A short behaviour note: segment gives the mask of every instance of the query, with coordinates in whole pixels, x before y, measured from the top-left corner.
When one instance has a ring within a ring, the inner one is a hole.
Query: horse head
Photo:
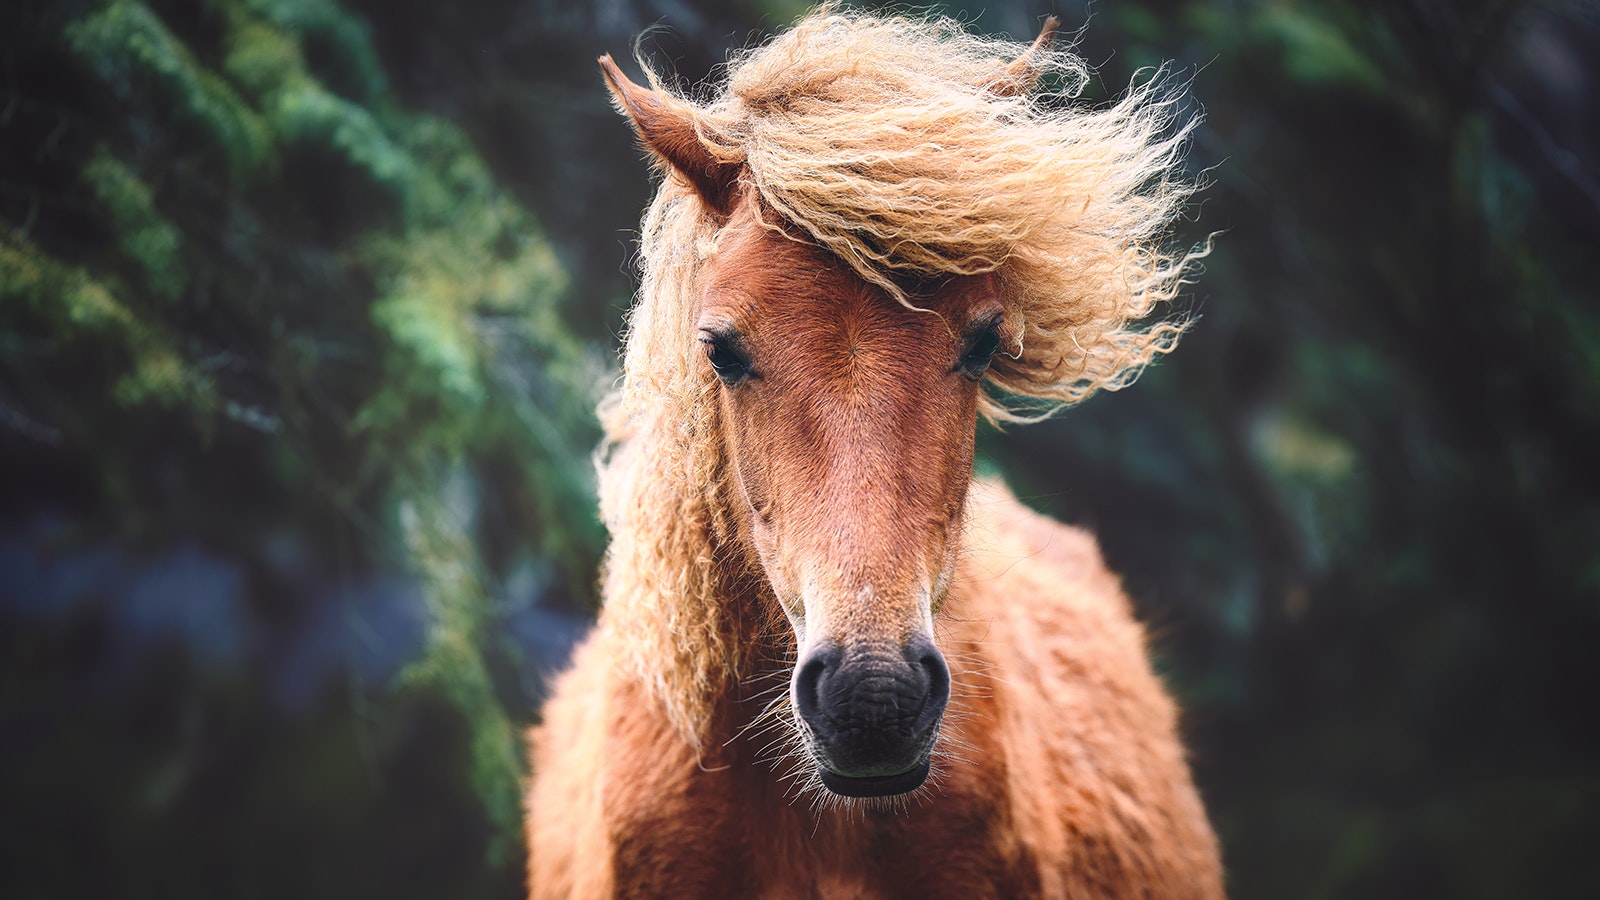
[[[1007,319],[997,274],[902,273],[880,284],[870,281],[763,200],[740,161],[708,148],[692,109],[664,93],[634,84],[605,56],[600,62],[610,89],[647,149],[694,192],[718,226],[696,280],[697,306],[681,337],[703,357],[700,376],[713,385],[738,537],[792,627],[798,653],[788,684],[795,722],[824,786],[837,794],[859,798],[902,794],[923,784],[950,693],[950,671],[934,639],[934,624],[955,577],[983,377],[997,353],[1020,351],[1020,333]],[[1025,92],[1034,80],[1029,57],[1055,34],[1054,18],[1030,50],[975,88],[1005,95]]]

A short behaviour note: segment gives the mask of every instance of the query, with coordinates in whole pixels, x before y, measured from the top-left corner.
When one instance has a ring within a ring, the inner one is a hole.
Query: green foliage
[[[179,254],[181,235],[155,208],[150,189],[102,147],[98,149],[83,170],[82,177],[98,206],[104,211],[120,245],[121,254],[138,269],[141,286],[155,298],[168,301],[175,300],[187,281]]]
[[[1361,32],[1347,20],[1361,21],[1351,11],[1331,6],[1317,8],[1309,5],[1273,4],[1256,10],[1247,18],[1252,40],[1277,49],[1284,72],[1310,90],[1350,88],[1377,94],[1394,82],[1355,42],[1352,37]],[[1337,23],[1325,17],[1332,15],[1346,19],[1346,23]],[[1220,24],[1217,19],[1211,19],[1209,24]]]
[[[438,473],[435,492],[406,499],[398,513],[408,550],[425,584],[432,618],[424,657],[407,670],[406,680],[413,684],[444,686],[449,698],[475,726],[470,745],[472,782],[496,832],[488,851],[491,862],[500,863],[516,854],[520,832],[521,768],[518,739],[497,699],[481,650],[488,637],[483,631],[493,614],[472,544],[467,509],[471,492],[463,472]]]
[[[385,102],[387,82],[371,42],[369,26],[365,21],[348,13],[330,0],[246,0],[245,8],[259,16],[281,33],[294,36],[298,44],[310,47],[324,60],[328,70],[322,75],[332,89],[359,104],[368,105]]]
[[[139,2],[111,2],[92,14],[67,25],[65,35],[69,49],[98,75],[103,85],[123,102],[139,94],[152,94],[163,107],[172,110],[212,142],[216,151],[225,158],[230,172],[236,176],[251,173],[267,159],[271,138],[259,115],[242,102],[225,81],[199,64],[182,42],[176,39],[150,9]]]
[[[500,614],[492,585],[526,557],[554,561],[573,597],[589,596],[600,545],[586,456],[595,439],[590,411],[601,366],[560,321],[567,278],[534,218],[503,192],[459,130],[440,119],[405,111],[390,97],[365,24],[330,3],[219,1],[163,11],[129,0],[24,17],[30,67],[82,73],[54,96],[26,97],[6,142],[24,149],[0,173],[0,327],[12,345],[35,347],[0,364],[8,383],[24,387],[23,417],[70,449],[104,515],[87,518],[107,540],[161,543],[188,535],[222,543],[243,559],[259,558],[285,524],[323,523],[347,551],[326,565],[406,572],[425,588],[431,621],[423,654],[401,678],[408,693],[439,693],[459,710],[468,728],[470,781],[493,832],[486,844],[491,869],[512,870],[520,844],[517,729],[483,655],[504,652],[487,624]],[[151,448],[161,457],[227,475],[164,484],[150,476]],[[488,523],[461,513],[477,492],[493,493],[506,521]],[[514,549],[486,560],[480,542]],[[62,133],[48,122],[57,113],[74,123]]]

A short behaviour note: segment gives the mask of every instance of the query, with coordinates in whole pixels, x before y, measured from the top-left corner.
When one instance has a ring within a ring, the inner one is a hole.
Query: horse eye
[[[968,377],[975,380],[983,375],[989,366],[1000,345],[999,321],[995,321],[988,326],[971,344],[959,362],[958,369]]]
[[[721,381],[730,386],[739,383],[750,375],[749,364],[721,339],[717,337],[704,335],[699,339],[704,346],[707,357],[714,372]]]

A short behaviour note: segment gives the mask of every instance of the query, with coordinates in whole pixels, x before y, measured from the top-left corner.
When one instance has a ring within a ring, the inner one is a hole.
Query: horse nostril
[[[924,655],[919,662],[927,673],[929,682],[931,699],[937,703],[945,702],[948,698],[949,684],[950,677],[947,665],[941,654],[934,652]]]
[[[819,698],[823,683],[830,669],[836,669],[839,658],[839,652],[831,648],[819,648],[810,654],[809,659],[800,667],[795,676],[794,687],[794,698],[798,711],[807,721],[816,721],[820,714]]]
[[[915,731],[920,734],[930,728],[943,712],[949,700],[950,686],[950,676],[948,667],[941,653],[934,647],[928,645],[918,660],[927,680],[928,686],[925,703],[915,725]]]

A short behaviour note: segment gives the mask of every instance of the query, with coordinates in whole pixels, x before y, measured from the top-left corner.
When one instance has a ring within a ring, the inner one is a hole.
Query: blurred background
[[[593,405],[611,380],[648,175],[625,123],[609,108],[593,58],[640,47],[692,86],[805,9],[791,0],[479,0],[8,0],[0,14],[0,896],[41,897],[518,897],[521,882],[520,731],[535,719],[543,681],[591,619],[602,540],[592,497]],[[1029,40],[1053,11],[1097,72],[1085,101],[1115,97],[1139,69],[1167,61],[1206,118],[1192,146],[1192,169],[1211,183],[1174,239],[1185,245],[1222,232],[1184,309],[1200,317],[1190,337],[1128,392],[1100,396],[1046,424],[981,435],[982,454],[1032,505],[1095,530],[1153,632],[1158,667],[1185,707],[1185,730],[1237,898],[1600,897],[1600,9],[1591,3],[1484,0],[1001,0],[937,5],[980,31]]]

